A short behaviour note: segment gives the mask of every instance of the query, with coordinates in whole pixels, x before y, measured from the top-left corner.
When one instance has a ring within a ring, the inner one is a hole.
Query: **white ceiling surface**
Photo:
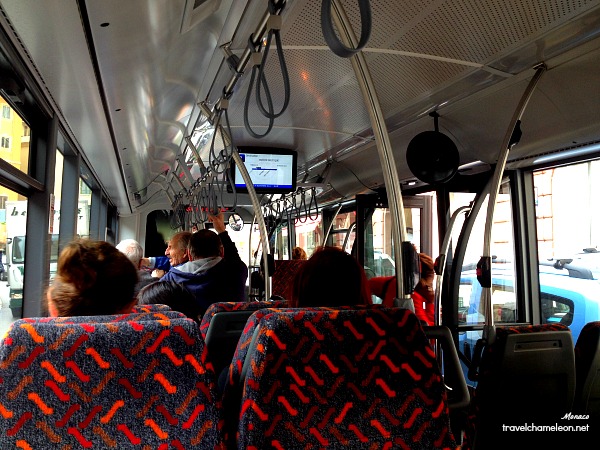
[[[471,0],[372,0],[373,30],[365,54],[389,128],[400,180],[412,177],[405,160],[406,146],[418,132],[434,129],[429,111],[438,110],[440,130],[452,137],[461,152],[461,163],[479,160],[493,164],[518,101],[533,74],[532,65],[543,60],[549,65],[523,117],[523,141],[510,153],[514,158],[599,139],[596,110],[600,100],[600,0]],[[197,102],[205,99],[214,105],[233,73],[222,65],[223,53],[218,46],[232,40],[232,50],[239,56],[267,8],[267,0],[208,0],[203,7],[217,12],[204,21],[185,15],[193,0],[87,0],[85,4],[101,79],[97,81],[76,0],[0,0],[1,4],[32,57],[75,140],[121,214],[165,203],[163,171],[173,169],[198,116]],[[301,171],[332,157],[341,162],[333,167],[331,182],[335,190],[349,195],[381,184],[381,173],[372,162],[376,156],[369,119],[349,61],[336,56],[326,47],[320,27],[320,0],[289,0],[283,14],[282,38],[291,84],[291,101],[288,110],[276,120],[273,131],[263,140],[253,139],[244,128],[242,111],[249,78],[249,68],[237,85],[229,107],[233,141],[237,145],[269,145],[298,148]],[[272,93],[279,95],[284,91],[273,54],[266,71]],[[355,0],[341,0],[358,32],[360,27]],[[264,121],[251,109],[251,124],[261,133]],[[149,186],[140,204],[132,194]],[[349,157],[344,149],[357,145],[361,150]]]

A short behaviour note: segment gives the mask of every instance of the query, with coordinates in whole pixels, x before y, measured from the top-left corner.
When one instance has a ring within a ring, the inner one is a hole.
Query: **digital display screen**
[[[296,187],[296,161],[297,155],[295,151],[283,149],[251,149],[239,148],[238,151],[240,158],[244,163],[256,191],[263,193],[284,193],[294,191]],[[234,179],[235,189],[242,192],[247,192],[247,187],[238,166],[234,165],[233,167]]]

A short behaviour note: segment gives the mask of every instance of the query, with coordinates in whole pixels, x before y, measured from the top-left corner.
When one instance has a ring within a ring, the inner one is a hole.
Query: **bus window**
[[[79,198],[78,202],[79,206],[77,225],[77,233],[80,238],[89,238],[90,232],[90,215],[92,199],[92,191],[89,185],[84,180],[80,178],[79,194]]]
[[[600,278],[600,254],[598,247],[600,240],[600,213],[596,206],[600,198],[600,161],[596,160],[571,165],[541,170],[533,172],[535,199],[539,270],[541,323],[558,322],[569,326],[575,342],[584,324],[600,320],[600,294],[597,289]]]
[[[2,110],[2,116],[0,122],[0,157],[14,167],[29,175],[30,140],[31,136],[31,130],[29,126],[13,108],[8,103],[1,95],[0,97],[0,107]]]
[[[5,282],[0,283],[0,333],[3,333],[14,320],[20,319],[22,314],[23,284],[25,273],[24,267],[25,251],[25,237],[27,210],[27,200],[15,192],[0,186],[0,198],[2,202],[0,210],[0,252],[2,259],[0,269],[0,276]]]
[[[316,248],[323,245],[323,226],[321,213],[316,218],[306,217],[297,219],[294,226],[295,231],[296,245],[304,249],[308,257],[310,257]]]
[[[376,207],[373,211],[372,218],[365,223],[365,258],[366,264],[365,268],[368,278],[383,276],[392,276],[396,274],[392,234],[392,218],[388,208]],[[419,252],[427,253],[435,259],[439,241],[437,234],[432,231],[437,220],[435,216],[435,195],[427,194],[404,198],[404,213],[406,225],[406,232],[405,239],[413,244]]]
[[[51,197],[50,226],[50,232],[58,234],[60,225],[61,197],[62,193],[62,183],[64,167],[64,157],[60,150],[56,149],[55,178],[53,197]],[[58,258],[58,245],[56,248],[56,256],[54,253],[50,256],[56,259]]]
[[[325,244],[328,245],[332,245],[344,249],[346,252],[351,253],[352,246],[354,242],[355,238],[356,211],[350,211],[346,213],[340,213],[335,217],[329,238],[331,239],[331,244]]]

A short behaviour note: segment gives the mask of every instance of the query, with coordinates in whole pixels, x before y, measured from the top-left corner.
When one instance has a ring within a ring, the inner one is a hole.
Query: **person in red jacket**
[[[433,283],[435,276],[433,258],[421,252],[419,256],[421,264],[421,277],[411,296],[414,304],[415,313],[419,319],[428,325],[434,325],[435,312]],[[395,276],[388,276],[386,277],[374,277],[369,280],[369,284],[372,294],[382,298],[384,306],[392,307],[397,294],[397,285]]]

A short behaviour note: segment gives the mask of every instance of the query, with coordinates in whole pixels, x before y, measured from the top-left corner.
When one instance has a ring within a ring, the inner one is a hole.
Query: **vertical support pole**
[[[395,264],[396,268],[397,298],[399,306],[414,310],[414,305],[409,293],[404,293],[402,253],[401,249],[406,233],[406,225],[400,185],[387,128],[375,88],[362,51],[349,58],[351,62],[369,114],[378,152],[382,167],[392,222],[392,234]],[[339,1],[334,0],[332,4],[334,12],[332,16],[334,23],[340,34],[340,38],[345,45],[355,47],[358,41],[352,29],[351,24]]]

